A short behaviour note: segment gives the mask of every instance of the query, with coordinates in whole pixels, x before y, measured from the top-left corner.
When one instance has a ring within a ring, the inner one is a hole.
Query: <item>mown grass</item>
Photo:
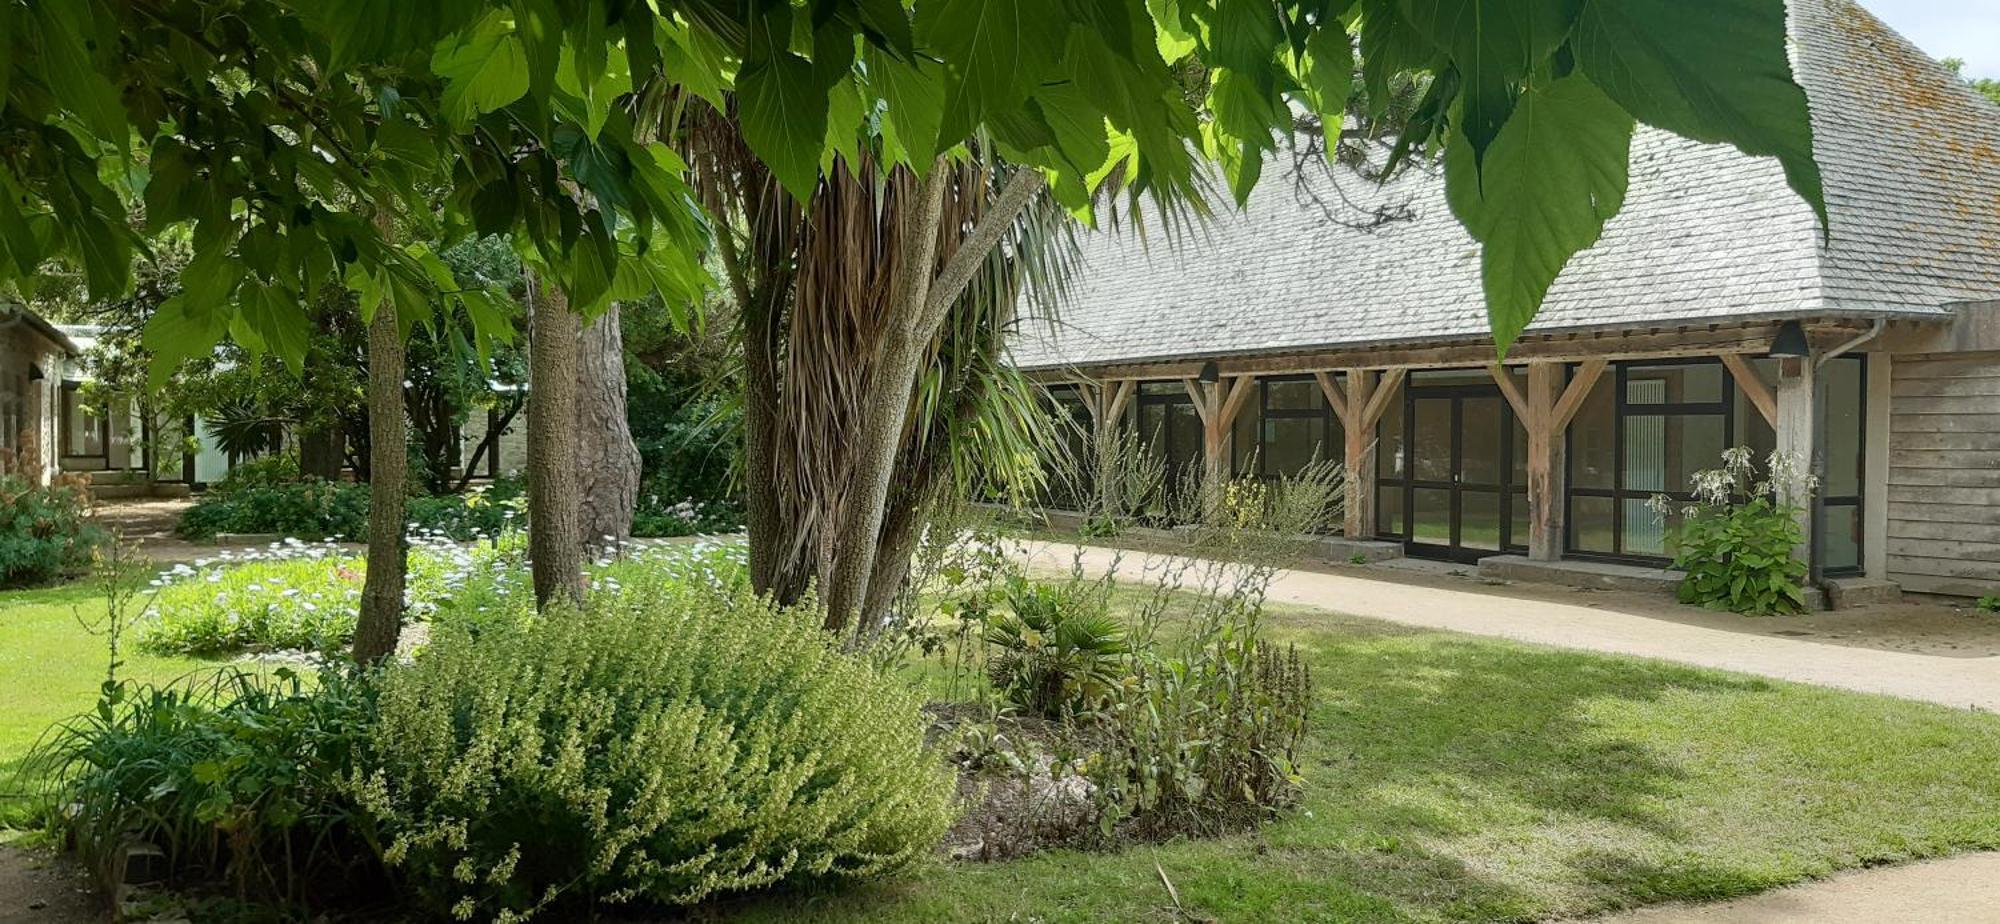
[[[0,593],[0,826],[5,826],[24,791],[34,782],[19,775],[22,759],[52,725],[93,707],[111,659],[108,639],[90,627],[103,620],[100,591],[86,583],[58,588]],[[193,658],[152,656],[139,651],[133,638],[127,637],[121,650],[119,677],[162,684],[221,663]]]
[[[992,865],[933,863],[905,879],[837,894],[781,896],[712,908],[714,918],[748,922],[1231,921],[1468,922],[1544,920],[1660,901],[1740,895],[1856,867],[2000,846],[2000,717],[1629,658],[1566,652],[1437,632],[1422,632],[1317,611],[1274,608],[1268,623],[1274,639],[1298,644],[1311,661],[1320,691],[1304,763],[1307,790],[1301,809],[1251,834],[1090,854],[1059,852]],[[88,588],[0,593],[0,782],[49,725],[92,705],[105,665],[105,641],[80,627],[72,610],[95,604]],[[214,663],[127,653],[126,676],[164,682]],[[912,675],[939,692],[965,690],[934,663]],[[1129,607],[1142,595],[1127,589],[1117,599]],[[1161,876],[1178,891],[1177,910]]]
[[[753,902],[734,911],[740,921],[1273,921],[1414,922],[1545,920],[1673,899],[1716,899],[1749,893],[1857,867],[2000,846],[2000,717],[1637,659],[1560,651],[1444,633],[1414,631],[1313,611],[1281,610],[1272,615],[1274,637],[1298,644],[1310,656],[1320,693],[1305,761],[1306,795],[1302,809],[1254,834],[1097,854],[1055,853],[994,865],[936,865],[908,880],[856,892]],[[1163,873],[1179,893],[1178,910],[1162,882]]]

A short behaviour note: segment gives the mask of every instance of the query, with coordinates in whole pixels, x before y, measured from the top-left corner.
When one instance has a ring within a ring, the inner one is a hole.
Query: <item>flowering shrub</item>
[[[45,488],[17,475],[0,475],[0,587],[14,587],[45,583],[82,572],[90,563],[92,551],[107,538],[103,530],[87,521],[88,495],[82,486],[66,481]]]
[[[249,650],[319,651],[346,645],[354,634],[366,561],[330,542],[308,543],[290,538],[255,551],[221,551],[213,558],[174,566],[153,582],[157,594],[138,627],[139,646],[154,653],[213,655]],[[437,530],[413,532],[404,600],[412,620],[454,621],[473,631],[533,610],[524,533],[512,530],[488,541],[460,542]],[[594,593],[617,593],[629,586],[661,583],[733,590],[747,585],[747,549],[740,543],[653,543],[628,547],[625,557],[600,559],[586,572]]]
[[[779,609],[747,591],[651,580],[591,596],[584,610],[503,624],[477,637],[441,624],[425,657],[387,672],[381,684],[373,771],[355,782],[355,798],[378,822],[386,839],[385,860],[436,909],[462,920],[519,920],[568,895],[685,905],[716,895],[776,885],[854,881],[893,872],[930,853],[948,823],[956,786],[939,757],[926,743],[920,703],[910,690],[828,637],[815,608]]]
[[[1801,613],[1805,606],[1803,583],[1808,571],[1806,564],[1794,557],[1793,550],[1804,541],[1796,498],[1805,496],[1816,486],[1786,459],[1774,453],[1767,462],[1767,477],[1758,478],[1748,449],[1738,447],[1723,452],[1724,468],[1694,474],[1695,501],[1680,508],[1681,521],[1669,529],[1667,538],[1674,555],[1674,567],[1687,573],[1678,590],[1680,601],[1750,615]],[[1661,496],[1652,501],[1656,513],[1665,516],[1672,512],[1672,504]]]
[[[730,533],[742,530],[744,523],[744,515],[740,505],[730,501],[701,501],[686,499],[671,504],[665,503],[659,495],[649,494],[641,498],[633,517],[632,532],[636,537],[659,538]]]

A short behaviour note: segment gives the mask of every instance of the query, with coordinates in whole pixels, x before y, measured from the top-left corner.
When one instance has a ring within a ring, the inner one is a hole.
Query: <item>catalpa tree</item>
[[[181,222],[195,227],[185,302],[148,337],[162,356],[200,352],[225,335],[295,358],[305,343],[298,304],[328,281],[354,286],[366,310],[421,316],[436,299],[480,296],[451,290],[426,253],[391,244],[397,221],[451,234],[511,232],[568,309],[587,314],[621,295],[660,288],[678,300],[705,283],[696,255],[719,247],[745,311],[775,327],[797,299],[803,245],[839,246],[806,234],[831,179],[890,191],[872,206],[900,220],[865,340],[867,400],[836,473],[840,527],[812,543],[753,512],[753,560],[813,558],[837,614],[856,614],[866,599],[898,450],[910,440],[918,380],[955,306],[1047,200],[1087,222],[1104,196],[1194,202],[1208,161],[1242,200],[1298,108],[1338,127],[1356,75],[1379,90],[1400,72],[1428,75],[1402,146],[1443,152],[1452,209],[1481,244],[1489,315],[1503,349],[1527,323],[1567,258],[1594,242],[1622,201],[1636,122],[1778,158],[1798,193],[1821,208],[1804,95],[1788,71],[1784,0],[438,0],[0,0],[0,40],[10,52],[0,79],[0,191],[16,206],[0,217],[0,275],[25,280],[54,256],[80,263],[98,295],[119,292],[144,231]],[[778,395],[750,390],[751,480],[789,464],[758,442],[758,417]],[[697,197],[680,151],[710,155]]]

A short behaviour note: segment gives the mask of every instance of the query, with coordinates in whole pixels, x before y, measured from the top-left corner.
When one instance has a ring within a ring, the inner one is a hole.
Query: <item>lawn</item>
[[[101,621],[101,598],[94,587],[78,585],[64,588],[0,593],[0,782],[0,823],[7,817],[7,807],[22,785],[14,773],[22,758],[51,725],[93,706],[110,660],[108,640],[87,628],[83,623]],[[220,663],[189,658],[149,656],[127,643],[121,655],[120,677],[163,683]]]
[[[1300,810],[1254,834],[1134,848],[1111,854],[1054,853],[990,866],[935,863],[900,881],[844,893],[745,901],[718,911],[745,922],[1115,921],[1176,919],[1162,874],[1174,883],[1185,920],[1395,922],[1539,920],[1665,900],[1731,897],[1849,868],[2000,845],[2000,717],[1626,658],[1564,652],[1443,633],[1421,632],[1315,611],[1282,608],[1269,617],[1275,638],[1298,644],[1309,656],[1321,691],[1305,762],[1306,798]],[[71,608],[93,602],[87,590],[0,594],[0,766],[12,765],[49,723],[90,706],[105,664],[104,642],[78,625]],[[154,679],[175,678],[205,662],[128,655],[127,674]]]
[[[938,865],[902,882],[847,894],[752,903],[738,912],[745,921],[1115,921],[1176,919],[1161,873],[1175,884],[1185,920],[1391,922],[1540,920],[1666,900],[1732,897],[1850,868],[2000,846],[2000,717],[1629,658],[1572,653],[1444,633],[1414,631],[1313,611],[1274,612],[1275,634],[1309,652],[1321,692],[1305,766],[1307,789],[1303,809],[1256,834],[1091,855],[1055,853],[1000,865]]]

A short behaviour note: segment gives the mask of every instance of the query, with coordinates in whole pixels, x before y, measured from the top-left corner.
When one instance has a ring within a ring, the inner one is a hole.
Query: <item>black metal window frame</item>
[[[1815,493],[1812,507],[1812,559],[1816,570],[1822,575],[1838,577],[1856,576],[1864,573],[1866,558],[1867,522],[1864,496],[1868,482],[1867,450],[1870,421],[1868,413],[1868,359],[1866,353],[1850,353],[1830,360],[1834,362],[1854,361],[1858,364],[1855,399],[1860,437],[1855,442],[1855,487],[1860,493],[1849,495],[1828,495]],[[1845,507],[1854,509],[1857,561],[1852,565],[1825,568],[1825,510],[1829,507]],[[1816,421],[1816,442],[1823,447],[1826,443],[1826,394],[1822,385],[1822,392],[1816,397],[1821,408]],[[1824,470],[1819,473],[1824,487]]]
[[[1402,385],[1399,406],[1405,452],[1402,474],[1391,477],[1382,475],[1383,458],[1378,454],[1374,473],[1378,498],[1385,491],[1395,491],[1400,501],[1401,522],[1391,528],[1378,514],[1375,531],[1379,538],[1403,542],[1408,549],[1466,559],[1526,550],[1526,537],[1513,537],[1514,504],[1528,504],[1526,480],[1516,485],[1514,467],[1516,431],[1520,423],[1497,383],[1433,385],[1422,384],[1423,371],[1412,372]],[[1500,448],[1499,481],[1495,490],[1499,495],[1499,549],[1466,549],[1461,542],[1462,490],[1486,492],[1484,486],[1467,487],[1459,482],[1417,479],[1415,455],[1415,403],[1422,398],[1452,398],[1449,470],[1455,474],[1462,469],[1463,398],[1497,398],[1504,417]],[[1413,528],[1416,490],[1450,490],[1451,498],[1452,541],[1447,545],[1415,542]],[[1463,372],[1469,370],[1425,370],[1439,372]],[[1379,446],[1380,424],[1376,432]]]
[[[1188,466],[1204,464],[1205,460],[1198,454],[1193,459],[1178,459],[1174,457],[1172,437],[1168,432],[1148,433],[1144,427],[1145,410],[1150,407],[1168,408],[1185,405],[1196,426],[1200,427],[1199,412],[1195,409],[1193,397],[1187,393],[1183,382],[1155,380],[1138,384],[1130,413],[1134,430],[1142,444],[1156,447],[1166,462],[1168,482],[1176,483]],[[1162,425],[1170,426],[1172,410],[1163,410]],[[1148,385],[1173,385],[1171,390],[1149,390]],[[1233,477],[1234,460],[1230,459],[1230,469]]]
[[[1578,487],[1575,473],[1574,420],[1565,432],[1564,557],[1621,563],[1664,564],[1668,557],[1625,552],[1626,501],[1647,501],[1659,494],[1679,503],[1694,500],[1690,491],[1633,490],[1627,486],[1626,421],[1633,417],[1671,417],[1714,416],[1721,417],[1726,446],[1736,445],[1735,406],[1739,386],[1718,358],[1695,357],[1624,361],[1611,364],[1614,393],[1613,430],[1613,484],[1612,488]],[[1633,413],[1628,397],[1629,370],[1636,368],[1702,367],[1713,366],[1722,377],[1723,395],[1715,402],[1669,402],[1639,405],[1642,410]],[[1611,552],[1577,548],[1577,518],[1574,513],[1578,496],[1611,500]],[[1595,387],[1602,387],[1604,380],[1600,378]]]
[[[1255,428],[1256,476],[1262,481],[1276,481],[1282,476],[1270,469],[1271,424],[1275,421],[1298,420],[1320,420],[1327,439],[1320,448],[1321,458],[1340,458],[1345,447],[1332,439],[1340,425],[1331,405],[1320,391],[1315,377],[1310,375],[1292,375],[1265,378],[1258,381],[1258,417]],[[1313,408],[1274,408],[1271,404],[1271,386],[1275,384],[1291,384],[1308,383],[1318,398]]]
[[[1564,556],[1578,560],[1657,565],[1671,561],[1669,556],[1625,553],[1625,501],[1646,500],[1660,494],[1681,503],[1693,501],[1692,491],[1635,491],[1627,488],[1626,422],[1629,417],[1664,416],[1721,416],[1726,446],[1737,446],[1736,408],[1742,388],[1719,358],[1699,357],[1614,362],[1613,465],[1613,488],[1578,488],[1575,477],[1574,423],[1565,431]],[[1631,412],[1627,386],[1630,369],[1712,365],[1719,367],[1725,389],[1719,402],[1684,402],[1638,405],[1642,410]],[[1611,499],[1612,552],[1577,549],[1575,503],[1577,496]],[[1824,556],[1824,509],[1830,506],[1855,508],[1859,543],[1866,542],[1863,499],[1861,495],[1816,496],[1812,504],[1811,543],[1813,560],[1818,563]],[[1849,354],[1833,361],[1861,361],[1859,407],[1861,439],[1857,440],[1857,486],[1866,489],[1866,450],[1868,429],[1865,354]],[[1863,566],[1857,565],[1823,569],[1824,574],[1838,576],[1860,574]],[[1824,445],[1824,407],[1816,420],[1819,441]]]

